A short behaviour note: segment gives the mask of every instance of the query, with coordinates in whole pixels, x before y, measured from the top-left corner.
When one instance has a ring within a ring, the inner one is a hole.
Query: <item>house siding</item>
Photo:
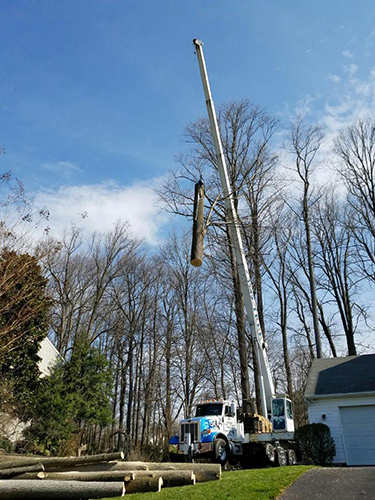
[[[338,398],[340,397],[332,398],[317,399],[308,400],[308,413],[309,423],[324,423],[329,427],[336,446],[336,455],[333,462],[336,463],[346,463],[346,457],[340,413],[340,407],[354,407],[366,405],[375,405],[375,395],[363,397],[365,396]],[[325,419],[321,418],[323,414],[327,417]]]
[[[64,359],[63,358],[55,347],[50,340],[46,336],[46,338],[42,340],[38,353],[39,358],[40,356],[40,361],[38,364],[41,373],[41,377],[48,376],[56,363]]]

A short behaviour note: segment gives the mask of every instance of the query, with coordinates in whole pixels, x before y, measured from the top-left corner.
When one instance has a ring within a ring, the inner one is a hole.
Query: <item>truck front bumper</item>
[[[213,442],[207,443],[193,443],[190,445],[191,453],[196,456],[201,455],[212,452],[213,448]],[[188,455],[189,453],[189,444],[181,443],[177,445],[170,445],[169,448],[170,453],[175,453],[179,454]]]

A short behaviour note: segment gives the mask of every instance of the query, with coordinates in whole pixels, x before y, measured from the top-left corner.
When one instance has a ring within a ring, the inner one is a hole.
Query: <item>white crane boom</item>
[[[254,341],[255,353],[259,369],[259,381],[262,403],[263,416],[267,417],[271,412],[271,406],[274,395],[274,387],[266,353],[266,349],[259,321],[258,313],[253,291],[248,267],[244,252],[238,217],[234,202],[234,198],[231,189],[217,121],[215,109],[211,94],[207,71],[204,58],[202,42],[194,38],[193,42],[196,50],[205,96],[209,120],[215,151],[217,164],[221,182],[227,215],[229,219],[229,229],[231,238],[234,248],[235,259],[239,276],[241,289],[247,314],[251,335]]]

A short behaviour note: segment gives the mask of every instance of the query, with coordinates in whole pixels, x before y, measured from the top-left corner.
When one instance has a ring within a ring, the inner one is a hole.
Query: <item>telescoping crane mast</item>
[[[228,174],[220,136],[214,104],[211,93],[205,61],[203,51],[203,43],[195,38],[193,41],[197,55],[205,97],[211,132],[213,140],[222,189],[225,202],[225,207],[229,221],[229,229],[234,248],[235,260],[237,266],[243,298],[254,346],[256,359],[259,367],[259,383],[261,396],[262,412],[265,417],[271,414],[272,408],[272,400],[275,396],[275,392],[266,352],[266,348],[261,329],[247,262],[245,256],[237,212],[235,208],[233,194],[230,186]]]

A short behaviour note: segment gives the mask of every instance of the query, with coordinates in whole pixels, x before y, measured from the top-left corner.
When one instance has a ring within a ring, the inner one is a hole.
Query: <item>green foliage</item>
[[[315,465],[324,465],[331,463],[336,453],[335,444],[330,432],[329,426],[321,423],[314,423],[312,424],[308,424],[297,429],[295,433],[295,438],[298,444],[304,460]]]
[[[76,341],[70,360],[55,367],[51,375],[42,380],[40,390],[38,394],[37,410],[32,420],[32,424],[26,435],[30,445],[30,450],[53,455],[57,454],[72,453],[71,446],[68,446],[69,442],[76,442],[78,447],[85,438],[85,432],[92,426],[98,424],[102,426],[108,425],[111,420],[110,395],[111,379],[111,371],[106,356],[100,353],[98,349],[89,346],[86,341]]]
[[[28,420],[35,405],[35,396],[39,383],[40,372],[38,366],[39,359],[38,354],[40,343],[47,335],[48,327],[48,313],[51,302],[46,293],[47,280],[43,277],[40,267],[36,258],[27,254],[17,254],[16,252],[3,249],[0,253],[0,377],[1,383],[11,382],[14,412],[22,420]]]
[[[4,437],[0,439],[0,450],[5,452],[8,453],[13,453],[14,451],[14,445],[9,439]]]
[[[224,472],[220,481],[212,481],[205,483],[199,483],[194,486],[190,486],[167,488],[158,493],[136,493],[132,494],[132,500],[190,500],[193,498],[195,500],[270,500],[276,498],[301,475],[312,467],[306,466],[291,466],[288,467],[246,470],[240,471]]]
[[[69,402],[72,409],[74,421],[80,424],[92,425],[96,424],[105,425],[109,423],[111,419],[111,411],[109,402],[110,398],[112,382],[112,374],[106,356],[100,353],[98,349],[89,346],[87,340],[76,340],[70,362],[65,365],[64,381],[67,388],[67,393]]]

